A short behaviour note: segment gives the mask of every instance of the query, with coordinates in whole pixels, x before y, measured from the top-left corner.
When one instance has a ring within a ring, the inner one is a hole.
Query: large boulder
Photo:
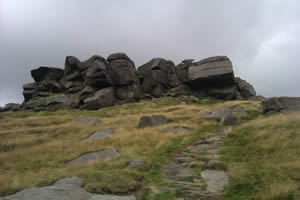
[[[194,89],[203,90],[207,96],[212,96],[216,98],[229,99],[235,99],[235,82],[232,64],[228,57],[224,56],[217,56],[215,57],[210,57],[199,61],[194,63],[188,68],[189,82],[188,82]]]
[[[37,69],[35,69],[31,71],[31,74],[33,78],[36,82],[46,81],[50,80],[54,80],[59,81],[62,77],[64,75],[64,71],[63,70],[59,68],[49,67],[40,67]]]
[[[180,82],[176,76],[177,76],[175,70],[173,61],[169,61],[162,58],[154,58],[148,62],[138,68],[138,71],[142,86],[144,93],[150,94],[155,97],[160,97],[164,95],[170,87],[169,80],[169,76],[174,86],[176,86],[180,84]],[[171,67],[173,70],[170,72]]]
[[[105,107],[112,106],[114,103],[114,91],[113,87],[109,87],[111,88],[105,88],[98,91],[92,96],[87,98],[83,100],[84,104],[79,108],[85,109],[94,110]]]
[[[289,113],[291,112],[300,111],[300,97],[272,97],[274,98],[269,98],[263,101],[262,106],[264,116],[265,115],[273,114],[278,113]]]
[[[254,88],[251,84],[244,80],[238,77],[235,78],[236,89],[237,87],[237,92],[240,97],[244,99],[248,99],[252,98],[256,96],[256,92]]]

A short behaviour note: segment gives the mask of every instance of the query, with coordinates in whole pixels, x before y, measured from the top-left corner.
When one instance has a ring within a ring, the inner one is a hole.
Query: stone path
[[[82,179],[78,177],[74,177],[70,178],[65,178],[58,181],[52,185],[44,187],[34,188],[25,189],[15,194],[4,197],[0,197],[0,200],[136,200],[135,196],[122,196],[93,194],[86,191],[81,187],[83,183]]]
[[[187,200],[217,200],[219,195],[224,191],[228,183],[229,179],[226,173],[224,165],[220,162],[218,152],[223,143],[224,136],[220,133],[211,133],[204,139],[194,142],[191,146],[186,147],[176,154],[172,160],[164,166],[162,170],[163,176],[163,182],[165,186],[159,189],[163,190],[176,192],[176,198]]]

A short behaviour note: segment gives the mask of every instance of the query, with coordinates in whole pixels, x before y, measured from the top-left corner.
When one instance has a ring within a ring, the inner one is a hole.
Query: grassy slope
[[[227,131],[226,148],[223,149],[223,157],[228,165],[229,172],[231,176],[231,184],[228,192],[225,196],[225,199],[236,200],[256,199],[257,200],[290,200],[294,199],[293,195],[297,189],[296,181],[300,181],[300,113],[288,115],[278,115],[267,117],[260,117],[242,126]]]
[[[47,185],[62,177],[77,176],[84,178],[85,182],[84,188],[92,192],[107,193],[124,193],[130,191],[135,191],[144,186],[158,185],[160,177],[160,168],[167,160],[175,150],[195,139],[204,135],[207,131],[211,131],[217,124],[213,121],[208,121],[200,118],[201,113],[239,104],[251,113],[250,119],[256,117],[259,113],[259,102],[236,101],[228,102],[205,101],[197,104],[180,105],[181,99],[177,98],[163,98],[150,101],[146,101],[107,108],[96,111],[82,111],[78,112],[67,110],[51,112],[28,113],[24,112],[12,113],[0,113],[0,195],[6,195],[27,187]],[[226,197],[228,199],[246,199],[242,195],[258,199],[265,196],[253,195],[261,185],[253,183],[249,190],[248,182],[247,173],[256,173],[255,168],[248,166],[247,159],[243,159],[246,151],[250,154],[246,156],[256,160],[257,151],[245,149],[252,144],[256,147],[264,138],[250,140],[257,131],[250,135],[251,130],[260,130],[264,127],[264,122],[260,119],[228,132],[227,148],[223,151],[225,160],[228,164],[230,174],[233,180]],[[67,166],[67,162],[84,153],[106,149],[112,147],[116,148],[122,155],[110,161],[97,162],[79,166]],[[137,129],[137,124],[141,115],[163,114],[173,121],[169,124],[157,127],[142,129]],[[90,142],[79,142],[94,131],[103,128],[113,128],[113,136],[101,140]],[[190,127],[191,132],[183,136],[172,134],[161,134],[159,129],[170,125]],[[87,116],[94,116],[101,119],[101,123],[94,125],[74,125],[73,120]],[[140,159],[146,160],[144,168],[137,170],[125,168],[127,160]],[[239,141],[244,138],[247,145],[239,145]],[[267,174],[260,172],[261,179],[265,179]],[[272,153],[278,151],[270,151],[266,156],[274,157]],[[281,176],[281,170],[273,172]],[[284,144],[277,144],[274,140],[273,147]],[[266,126],[264,130],[271,128],[273,120],[270,126]],[[273,166],[281,164],[274,161]],[[282,156],[282,159],[288,159],[288,156]],[[283,148],[292,144],[286,143]],[[259,123],[261,127],[257,129],[251,127],[259,127]],[[270,137],[277,136],[270,133]],[[296,166],[286,164],[287,167]],[[281,169],[283,164],[277,167]],[[250,158],[248,162],[253,162]],[[278,138],[277,142],[282,141]]]

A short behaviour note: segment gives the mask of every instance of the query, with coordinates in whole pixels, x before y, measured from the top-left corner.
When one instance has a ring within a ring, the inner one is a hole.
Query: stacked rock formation
[[[176,65],[171,61],[160,58],[155,58],[136,69],[133,61],[124,53],[113,53],[106,59],[101,56],[94,56],[83,62],[72,56],[67,56],[65,60],[65,70],[52,67],[40,67],[31,71],[31,74],[35,82],[26,84],[23,87],[24,102],[21,107],[25,110],[55,110],[63,108],[98,109],[100,108],[128,102],[133,102],[143,98],[169,96],[192,95],[200,97],[207,96],[224,99],[248,99],[256,95],[254,88],[247,82],[239,78],[235,78],[231,61],[225,56],[210,57],[194,63],[192,59],[185,60],[181,63]]]

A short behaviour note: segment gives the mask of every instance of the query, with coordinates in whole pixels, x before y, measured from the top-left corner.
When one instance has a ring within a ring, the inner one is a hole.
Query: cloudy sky
[[[224,1],[212,0],[110,0],[0,0],[0,105],[10,102],[23,102],[22,85],[32,81],[29,70],[42,66],[53,66],[63,68],[65,56],[72,55],[84,60],[93,55],[97,54],[105,57],[114,52],[124,52],[132,58],[138,67],[155,56],[173,60],[176,64],[187,58],[193,58],[199,60],[206,57],[218,55],[226,55],[232,60],[235,73],[253,84],[258,94],[266,96],[300,96],[300,2],[296,0],[228,0]]]

